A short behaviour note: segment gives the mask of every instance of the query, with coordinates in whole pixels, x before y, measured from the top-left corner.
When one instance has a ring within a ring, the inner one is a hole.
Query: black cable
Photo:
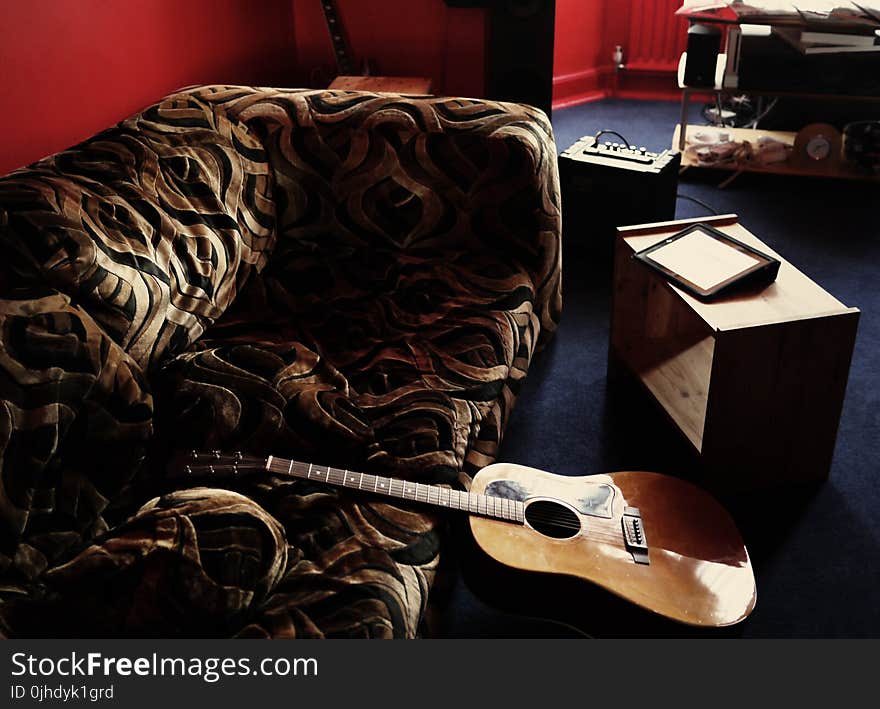
[[[627,147],[631,145],[621,134],[616,131],[608,129],[604,129],[597,132],[594,136],[594,141],[597,146],[599,142],[599,137],[605,134],[610,134],[616,136],[622,140]]]
[[[697,204],[703,207],[713,215],[718,215],[719,213],[712,207],[703,201],[691,196],[682,194],[676,194],[676,199],[681,199],[688,200]]]

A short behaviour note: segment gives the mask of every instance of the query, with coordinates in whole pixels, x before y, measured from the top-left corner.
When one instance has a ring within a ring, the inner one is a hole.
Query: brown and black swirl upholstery
[[[554,330],[561,310],[559,194],[552,131],[544,114],[530,107],[479,100],[208,86],[181,91],[85,142],[0,179],[0,630],[11,635],[123,635],[289,637],[411,637],[417,634],[438,568],[443,537],[439,519],[422,509],[398,506],[299,481],[257,475],[230,484],[165,477],[165,464],[178,450],[219,448],[285,456],[434,483],[467,486],[471,473],[495,459],[508,416],[533,355]]]

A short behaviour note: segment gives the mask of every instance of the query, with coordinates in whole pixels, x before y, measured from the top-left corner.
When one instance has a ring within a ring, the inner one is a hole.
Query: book
[[[819,45],[815,46],[808,46],[803,49],[803,53],[807,55],[822,54],[853,53],[859,53],[875,51],[880,51],[880,45],[866,45],[862,46],[844,45],[833,46],[829,45]]]
[[[819,32],[803,31],[800,38],[802,42],[810,44],[824,44],[838,46],[844,46],[848,45],[857,46],[870,46],[880,43],[880,37],[876,32],[872,34],[847,34],[824,32]]]
[[[835,54],[853,52],[859,53],[866,52],[880,51],[880,35],[875,34],[867,35],[801,31],[795,28],[781,27],[772,27],[772,34],[782,39],[803,55],[828,54]]]

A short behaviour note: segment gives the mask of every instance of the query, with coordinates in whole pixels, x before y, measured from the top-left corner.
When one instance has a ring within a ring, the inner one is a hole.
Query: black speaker
[[[621,143],[598,140],[593,136],[584,136],[560,154],[559,164],[566,247],[586,249],[610,257],[617,226],[674,220],[681,153],[671,151],[654,152]]]
[[[689,27],[687,35],[687,55],[684,74],[684,84],[689,87],[699,87],[712,88],[715,84],[716,65],[721,42],[721,32],[718,28],[706,25],[694,24]]]
[[[487,95],[492,99],[524,103],[538,107],[550,115],[552,101],[555,0],[496,0],[490,4],[489,21],[489,36],[487,56]]]

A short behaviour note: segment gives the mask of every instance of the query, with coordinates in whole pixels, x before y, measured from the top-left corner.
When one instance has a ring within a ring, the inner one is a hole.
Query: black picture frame
[[[746,288],[750,286],[768,285],[776,279],[780,264],[779,260],[744,243],[703,222],[693,225],[647,248],[633,254],[633,258],[659,273],[676,286],[700,299],[707,300],[730,294],[733,290]],[[682,275],[671,270],[651,258],[651,253],[663,248],[671,243],[696,231],[700,231],[734,249],[755,257],[758,262],[746,269],[708,288],[702,288]]]

